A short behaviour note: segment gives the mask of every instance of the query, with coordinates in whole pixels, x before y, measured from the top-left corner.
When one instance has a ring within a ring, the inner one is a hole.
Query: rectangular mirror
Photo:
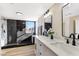
[[[62,35],[66,37],[69,37],[70,34],[73,33],[79,34],[79,25],[78,27],[79,23],[79,3],[69,3],[65,5],[64,5],[62,9],[62,15],[63,13],[62,18]]]
[[[44,29],[48,31],[51,27],[52,29],[52,16],[50,15],[48,16],[44,19]]]

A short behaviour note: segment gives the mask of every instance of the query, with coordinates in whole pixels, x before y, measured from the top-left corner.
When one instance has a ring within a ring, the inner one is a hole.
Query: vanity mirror
[[[52,16],[50,15],[48,16],[44,19],[44,29],[48,31],[51,27],[52,29]]]
[[[70,37],[68,36],[72,33],[79,34],[79,3],[67,3],[67,4],[63,6],[62,11],[62,35],[66,37]]]

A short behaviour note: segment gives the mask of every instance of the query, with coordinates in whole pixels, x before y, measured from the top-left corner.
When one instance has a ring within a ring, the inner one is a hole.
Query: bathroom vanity
[[[35,42],[36,46],[36,55],[39,56],[53,56],[51,55],[56,56],[56,54],[50,49],[41,41],[38,39],[40,38],[36,38]]]
[[[36,48],[35,52],[36,50],[36,55],[39,56],[78,56],[79,54],[79,47],[77,46],[72,46],[71,44],[67,44],[66,42],[61,39],[55,38],[54,36],[54,39],[50,39],[49,37],[38,35],[40,36],[36,36],[35,41],[35,50]]]

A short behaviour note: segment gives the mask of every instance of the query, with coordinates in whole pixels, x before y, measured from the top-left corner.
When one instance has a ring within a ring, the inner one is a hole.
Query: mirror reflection
[[[52,29],[52,16],[50,14],[49,16],[45,18],[45,24],[44,22],[45,29],[48,31],[51,27]]]
[[[66,4],[63,8],[63,21],[62,19],[63,23],[62,22],[63,26],[63,34],[62,32],[63,36],[68,37],[69,37],[70,34],[73,33],[78,35],[79,33],[79,6],[78,8],[79,4],[79,3],[70,3]]]
[[[48,33],[47,33],[50,28],[52,28],[52,16],[50,15],[44,18],[44,30],[43,35],[49,36],[48,35]]]

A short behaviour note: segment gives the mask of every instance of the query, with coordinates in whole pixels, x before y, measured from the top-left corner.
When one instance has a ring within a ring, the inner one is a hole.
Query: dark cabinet
[[[17,31],[16,33],[17,30],[16,25],[16,21],[14,20],[7,20],[7,36],[8,34],[7,40],[7,44],[11,44],[16,43],[17,39]]]

